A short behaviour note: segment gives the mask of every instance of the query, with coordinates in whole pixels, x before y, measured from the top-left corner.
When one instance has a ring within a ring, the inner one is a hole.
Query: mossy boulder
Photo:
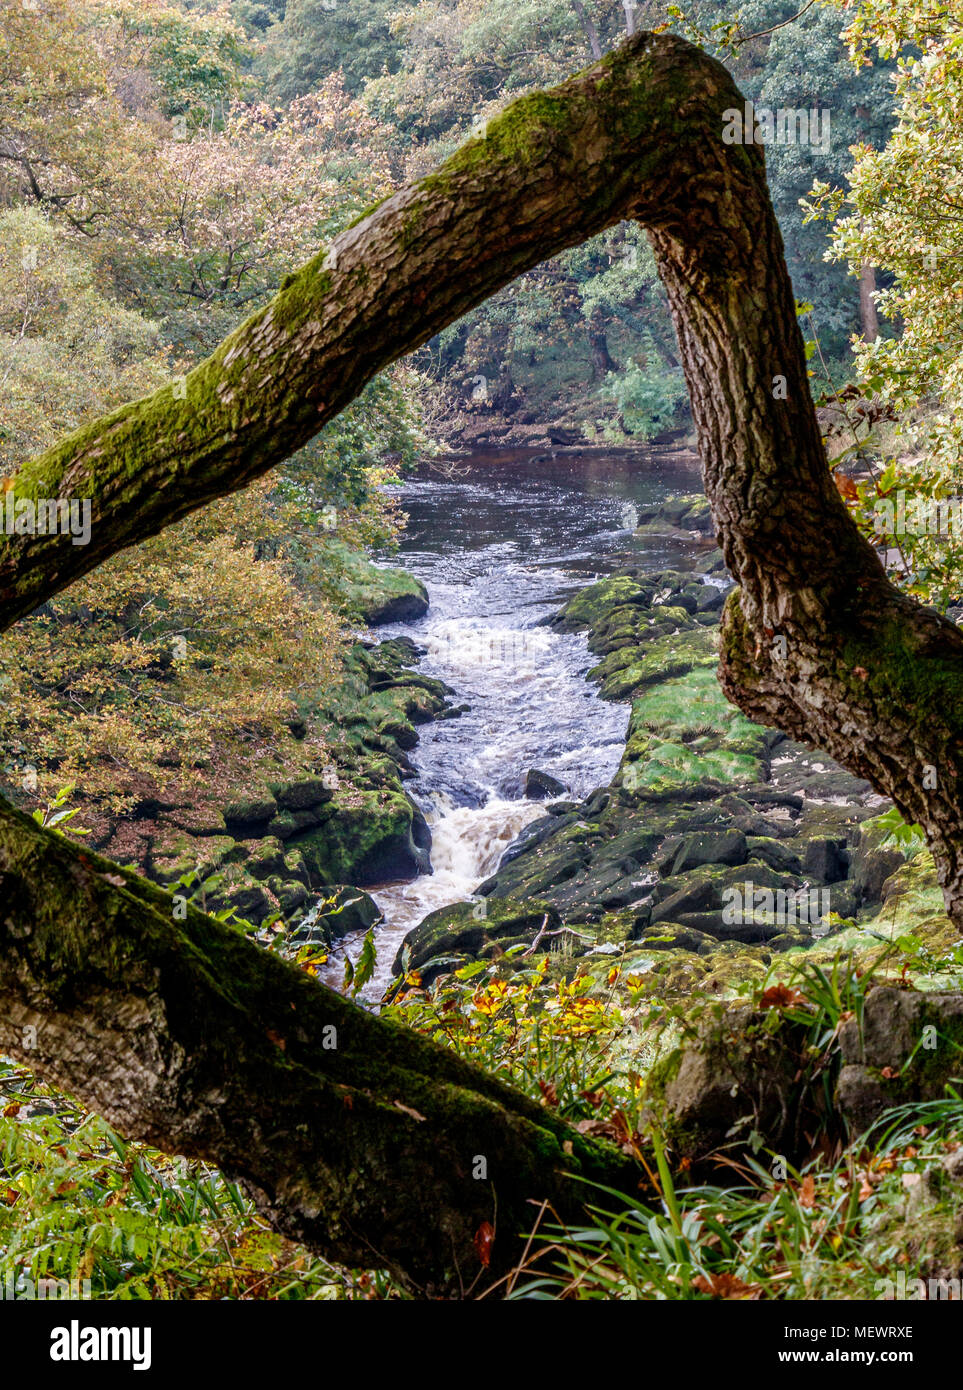
[[[196,837],[210,837],[223,836],[227,834],[226,820],[222,809],[205,801],[199,801],[195,805],[174,807],[165,813],[164,819],[167,823]]]
[[[430,870],[430,832],[422,813],[404,793],[390,790],[353,790],[343,795],[339,794],[327,809],[327,815],[320,825],[288,841],[288,846],[299,850],[309,873],[312,887],[347,882],[362,886],[391,881],[407,881]]]
[[[186,832],[166,828],[161,830],[152,842],[149,865],[150,875],[158,884],[171,885],[193,874],[202,880],[217,870],[235,848],[235,841],[229,836],[216,836],[194,837]]]
[[[553,625],[562,630],[574,631],[597,626],[616,608],[626,605],[650,606],[654,592],[654,586],[626,576],[613,576],[583,588],[565,606],[553,620]]]
[[[867,907],[882,902],[885,883],[904,866],[905,859],[904,852],[893,844],[887,843],[890,831],[875,818],[862,824],[850,852],[853,879],[861,905]]]
[[[703,1005],[693,1035],[654,1064],[647,1081],[646,1118],[666,1135],[677,1159],[685,1159],[693,1169],[705,1171],[717,1158],[768,1149],[793,1161],[807,1156],[814,1132],[842,1139],[858,1136],[892,1107],[936,1099],[963,1083],[963,992],[927,992],[882,985],[869,990],[860,1013],[842,1021],[838,1053],[813,1065],[808,1023],[776,1007],[763,1009],[740,1005]],[[740,982],[762,973],[763,961],[748,949],[728,945],[697,961],[698,969],[710,968],[698,980],[703,997],[727,988],[727,966],[736,971]],[[640,949],[654,949],[657,943],[643,938]]]
[[[608,699],[625,700],[646,688],[685,674],[699,666],[715,671],[719,661],[712,631],[702,627],[694,627],[687,631],[663,633],[647,644],[631,649],[623,649],[606,656],[601,663],[590,671],[590,677],[600,681],[602,693]]]
[[[702,656],[682,674],[663,680],[633,701],[626,747],[619,773],[619,783],[627,792],[647,798],[676,795],[688,787],[711,785],[722,791],[726,785],[748,784],[765,776],[767,765],[766,731],[729,706],[717,684],[714,653],[708,661]]]
[[[268,883],[269,888],[277,898],[282,915],[288,918],[295,914],[308,902],[309,894],[304,884],[296,880],[285,881],[279,878],[275,878]]]
[[[277,806],[290,813],[302,812],[327,803],[332,800],[335,788],[322,776],[309,776],[272,786]]]
[[[644,949],[661,951],[682,950],[706,957],[716,951],[718,942],[716,938],[691,927],[669,920],[661,919],[644,928],[638,938],[640,944]]]
[[[330,569],[343,608],[351,615],[360,617],[371,626],[394,622],[411,621],[425,615],[429,606],[428,592],[422,583],[402,569],[372,564],[364,555],[333,538],[325,543],[331,560]]]
[[[255,883],[248,883],[232,890],[225,895],[226,904],[232,908],[240,918],[258,924],[276,911],[276,903],[266,886]]]
[[[695,492],[638,510],[638,534],[645,536],[695,536],[701,539],[714,538],[714,529],[709,502],[704,495]]]
[[[800,1066],[807,1046],[807,1028],[788,1019],[780,1010],[757,1011],[745,1006],[727,1007],[720,1005],[705,1009],[693,1039],[656,1062],[646,1084],[646,1119],[665,1133],[677,1161],[683,1159],[697,1171],[712,1165],[712,1161],[765,1147],[790,1158],[798,1157],[806,1140],[807,1120],[831,1121],[818,1087],[809,1092]],[[707,975],[699,988],[711,992],[713,979]],[[721,953],[712,957],[713,964],[723,959]]]
[[[949,1086],[958,1090],[963,1083],[963,994],[956,992],[924,992],[879,985],[867,994],[861,1018],[851,1017],[840,1029],[841,1068],[836,1094],[837,1104],[847,1115],[857,1133],[863,1131],[887,1109],[913,1101],[933,1100],[945,1095]]]
[[[285,848],[280,840],[270,837],[256,842],[246,863],[247,872],[256,880],[266,882],[271,876],[283,874],[285,867]]]
[[[486,958],[503,953],[511,944],[532,943],[544,925],[549,930],[557,930],[561,924],[561,917],[551,904],[535,900],[520,902],[509,899],[481,899],[473,902],[461,902],[432,912],[406,936],[394,962],[394,973],[401,974],[405,968],[419,971],[425,985],[443,971],[456,968],[457,958]]]
[[[729,866],[738,866],[744,864],[748,858],[748,847],[745,835],[740,831],[731,829],[715,832],[699,832],[685,838],[679,849],[672,866],[672,875],[678,875],[690,869],[712,864],[721,864]]]
[[[748,835],[747,840],[747,847],[750,856],[763,862],[776,872],[799,876],[802,872],[802,863],[799,856],[792,847],[783,843],[781,839]]]
[[[932,921],[947,921],[945,903],[931,854],[926,850],[903,862],[885,881],[881,889],[882,906],[874,922],[876,928],[885,926],[888,935],[894,936],[913,931],[920,925]]]
[[[761,769],[761,761],[750,754],[735,752],[724,747],[712,747],[710,739],[690,743],[669,739],[652,737],[643,743],[636,741],[633,749],[634,757],[622,764],[619,786],[630,796],[655,802],[690,797],[703,799],[715,796],[728,785],[736,785],[758,775]]]
[[[271,792],[265,791],[236,799],[229,803],[224,812],[225,820],[229,829],[242,834],[250,828],[266,824],[278,814],[278,804]]]

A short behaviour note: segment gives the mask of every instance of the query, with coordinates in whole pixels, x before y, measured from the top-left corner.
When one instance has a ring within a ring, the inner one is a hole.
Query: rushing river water
[[[428,586],[431,609],[418,621],[379,628],[378,637],[410,636],[426,652],[418,669],[447,682],[455,691],[453,702],[471,707],[460,717],[423,726],[411,758],[418,776],[405,784],[426,815],[433,834],[432,875],[372,890],[385,916],[376,933],[379,966],[365,996],[376,1000],[390,979],[393,958],[405,934],[432,910],[471,897],[522,828],[543,813],[543,803],[524,796],[526,772],[534,767],[559,779],[577,799],[608,783],[621,760],[629,706],[602,701],[584,675],[595,662],[582,635],[558,634],[543,624],[573,592],[632,558],[654,571],[676,565],[682,554],[672,541],[635,540],[636,507],[699,489],[695,459],[658,449],[630,456],[558,455],[553,459],[534,451],[490,452],[460,461],[452,479],[422,471],[395,490],[410,519],[396,560]],[[343,946],[353,958],[360,948],[360,938],[347,938]]]

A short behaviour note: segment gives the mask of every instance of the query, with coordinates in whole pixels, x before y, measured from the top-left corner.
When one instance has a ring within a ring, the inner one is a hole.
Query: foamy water
[[[532,767],[556,777],[576,800],[609,783],[622,756],[629,706],[603,701],[585,675],[596,662],[582,634],[559,633],[545,625],[567,597],[589,581],[642,554],[653,571],[677,564],[681,551],[663,539],[634,540],[635,505],[695,490],[699,479],[689,471],[665,474],[654,461],[572,460],[529,468],[527,460],[502,463],[487,456],[471,460],[457,481],[413,480],[398,490],[410,520],[398,562],[428,585],[431,609],[419,621],[378,629],[378,637],[410,636],[424,651],[419,671],[444,680],[454,689],[453,703],[470,706],[463,716],[421,726],[419,743],[410,756],[418,774],[405,787],[424,811],[433,834],[432,873],[407,884],[388,884],[370,891],[385,915],[375,934],[379,965],[363,997],[376,1002],[391,978],[394,958],[405,935],[431,911],[473,897],[522,828],[546,813],[544,803],[524,797],[525,776]],[[356,959],[364,936],[348,937],[333,955],[329,981],[340,982],[343,952]]]

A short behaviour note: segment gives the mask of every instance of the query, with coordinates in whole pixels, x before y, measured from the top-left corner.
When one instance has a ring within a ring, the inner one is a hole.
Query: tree
[[[82,796],[85,827],[105,814],[167,800],[180,779],[194,780],[203,767],[207,786],[250,783],[254,751],[279,757],[294,772],[310,747],[320,757],[325,745],[313,733],[295,741],[288,728],[300,692],[330,688],[341,675],[337,655],[346,637],[332,610],[338,606],[338,575],[321,515],[326,505],[336,507],[339,542],[390,539],[390,515],[369,483],[374,443],[402,451],[413,424],[384,378],[377,379],[322,436],[275,475],[125,552],[17,625],[0,650],[0,774],[43,807],[68,783]],[[19,464],[68,430],[170,380],[170,363],[160,344],[158,325],[120,306],[98,289],[90,241],[28,207],[0,213],[0,376],[5,398],[0,437],[0,490]],[[321,566],[327,583],[320,586],[313,573]],[[332,602],[318,601],[322,586]]]
[[[266,49],[262,62],[267,71],[271,89],[280,100],[285,101],[314,89],[333,73],[341,71],[349,91],[357,93],[366,80],[393,70],[397,63],[397,46],[391,38],[392,5],[386,0],[288,0],[281,21],[268,31]]]
[[[149,187],[150,156],[161,125],[169,135],[178,116],[177,133],[180,138],[213,118],[213,109],[238,90],[241,52],[237,33],[223,15],[184,14],[158,0],[51,0],[43,5],[5,3],[0,10],[0,81],[5,95],[0,121],[0,201],[24,197],[46,211],[56,211],[84,235],[95,236],[106,226],[123,226],[132,188]]]
[[[0,425],[0,475],[13,472],[20,462],[54,443],[64,432],[141,394],[167,383],[169,368],[157,325],[122,307],[99,291],[86,239],[78,239],[30,206],[0,213],[0,376],[4,397],[3,421]]]
[[[93,498],[94,526],[86,548],[57,535],[7,534],[0,543],[0,619],[5,627],[123,548],[267,472],[341,410],[374,374],[534,264],[628,217],[646,225],[674,316],[719,541],[740,587],[726,605],[721,672],[726,691],[752,716],[819,743],[874,784],[929,833],[951,916],[963,926],[962,740],[963,638],[952,625],[895,590],[843,506],[829,473],[809,392],[805,352],[759,149],[723,143],[724,114],[743,100],[724,67],[682,39],[642,32],[577,77],[517,102],[433,173],[397,193],[339,235],[187,377],[185,393],[166,388],[77,431],[22,467],[12,484],[14,506],[56,496]],[[167,894],[0,805],[0,1045],[103,1113],[119,1128],[173,1151],[202,1156],[241,1177],[278,1228],[344,1262],[384,1263],[426,1291],[455,1292],[510,1267],[536,1202],[549,1201],[563,1217],[579,1202],[572,1176],[598,1177],[629,1190],[637,1180],[628,1159],[575,1133],[543,1109],[418,1036],[366,1013],[196,911],[176,922]]]
[[[621,426],[633,430],[638,422],[651,432],[665,428],[685,390],[677,373],[675,393],[662,389],[673,348],[671,325],[663,294],[652,291],[657,276],[640,232],[641,248],[623,237],[601,236],[541,266],[466,316],[440,338],[436,363],[463,390],[479,372],[488,379],[488,403],[511,412],[564,415],[570,424],[593,432],[600,409],[612,415],[611,401],[627,394],[636,397],[637,366],[623,361],[634,349],[641,319],[649,326],[644,360],[651,382],[649,394],[661,406],[659,425],[652,411],[617,410]],[[423,172],[448,155],[475,124],[492,118],[510,99],[558,81],[589,56],[598,57],[618,43],[635,8],[558,0],[521,3],[514,0],[421,0],[395,13],[393,22],[399,71],[367,83],[363,100],[398,128],[400,149],[409,177]]]
[[[374,122],[335,77],[279,114],[261,104],[223,101],[236,86],[234,33],[223,17],[184,16],[161,1],[85,0],[85,4],[0,7],[0,74],[9,81],[0,128],[0,197],[15,205],[0,212],[0,481],[63,433],[165,383],[208,351],[309,254],[320,233],[342,226],[368,202],[390,191]],[[384,454],[412,454],[418,384],[412,371],[398,367],[376,381],[323,433],[243,498],[228,498],[118,557],[17,626],[0,651],[0,775],[24,809],[46,805],[68,784],[86,829],[104,839],[121,808],[132,827],[203,777],[207,794],[252,785],[260,757],[291,774],[325,752],[320,719],[303,723],[298,711],[336,683],[347,639],[343,572],[349,545],[387,542],[393,534],[391,511],[373,481],[384,473]]]
[[[896,118],[890,138],[879,149],[857,145],[848,193],[824,183],[817,186],[816,208],[835,217],[831,254],[856,276],[868,262],[883,269],[890,279],[876,299],[881,316],[899,325],[900,334],[856,346],[857,367],[866,390],[899,417],[903,448],[877,482],[862,488],[857,506],[872,533],[876,506],[887,492],[891,511],[900,492],[922,504],[958,491],[963,462],[963,324],[959,270],[963,231],[959,210],[963,192],[963,8],[958,1],[937,7],[906,0],[866,0],[853,11],[846,35],[854,62],[861,67],[881,58],[900,61],[891,96]],[[932,603],[958,602],[963,541],[959,524],[936,533],[924,518],[922,527],[912,520],[900,541],[915,591]]]
[[[595,43],[600,56],[634,28],[653,28],[666,20],[725,61],[743,91],[765,109],[821,113],[814,129],[787,142],[783,130],[766,149],[768,178],[797,298],[812,304],[812,320],[833,371],[844,380],[850,367],[849,335],[861,325],[868,340],[874,339],[873,265],[866,264],[859,292],[841,267],[827,264],[825,228],[804,220],[799,203],[816,179],[842,182],[849,166],[849,146],[858,141],[880,146],[889,128],[891,62],[880,60],[855,71],[839,35],[845,19],[833,4],[802,5],[790,0],[749,0],[736,15],[718,0],[688,0],[682,8],[649,0],[572,5],[570,0],[541,0],[538,5],[510,0],[418,0],[393,14],[398,70],[365,85],[364,100],[399,128],[399,150],[411,178],[448,154],[473,123],[490,117],[512,97],[562,79]],[[501,295],[443,337],[436,362],[459,385],[478,374],[515,384],[514,404],[523,411],[560,416],[591,434],[601,401],[615,400],[622,428],[663,429],[672,419],[674,368],[670,318],[662,295],[648,293],[640,275],[632,284],[611,279],[602,305],[590,281],[607,249],[602,238],[560,261],[584,300],[576,332],[570,295],[561,306],[545,293],[544,271],[512,297]],[[624,370],[613,374],[602,391],[585,391],[589,381],[598,381],[608,350]],[[641,363],[632,363],[639,319],[653,330]],[[531,354],[518,348],[526,339],[536,344]],[[643,406],[621,409],[626,398]]]

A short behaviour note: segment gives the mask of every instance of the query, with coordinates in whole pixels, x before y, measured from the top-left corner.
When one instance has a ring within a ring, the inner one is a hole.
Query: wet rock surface
[[[581,589],[551,621],[558,630],[585,632],[596,663],[588,673],[605,698],[632,703],[624,754],[614,780],[582,801],[556,801],[519,836],[478,892],[492,907],[501,900],[547,902],[566,924],[586,929],[602,951],[617,942],[637,950],[688,952],[702,961],[745,948],[750,963],[763,964],[776,951],[801,950],[878,914],[887,883],[905,861],[902,852],[882,843],[884,835],[860,829],[889,804],[827,755],[752,723],[724,698],[717,682],[717,621],[730,583],[711,537],[706,500],[689,496],[640,516],[641,527],[699,536],[711,544],[694,547],[693,568],[650,573],[636,565]],[[475,954],[467,938],[460,949]]]
[[[430,913],[407,938],[393,965],[397,976],[409,971],[418,971],[423,985],[428,985],[442,972],[452,968],[465,954],[480,959],[495,959],[514,947],[528,947],[540,936],[548,949],[548,933],[557,936],[562,925],[559,913],[550,903],[531,899],[521,902],[506,899],[495,902],[460,903]]]

